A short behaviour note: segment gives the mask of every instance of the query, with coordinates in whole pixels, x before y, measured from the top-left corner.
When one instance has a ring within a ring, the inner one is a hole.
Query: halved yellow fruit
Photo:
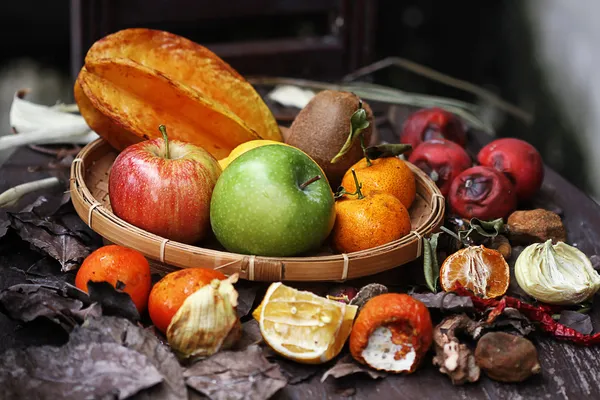
[[[252,149],[266,145],[275,144],[280,144],[285,145],[285,143],[277,141],[264,139],[257,139],[255,140],[250,140],[239,145],[232,150],[227,157],[218,160],[222,170],[223,170],[232,162],[238,157],[242,154]]]
[[[253,317],[258,321],[263,339],[279,355],[297,362],[309,364],[320,364],[330,360],[339,354],[350,334],[358,307],[318,296],[310,292],[297,290],[278,282],[270,285],[260,305],[253,313]]]

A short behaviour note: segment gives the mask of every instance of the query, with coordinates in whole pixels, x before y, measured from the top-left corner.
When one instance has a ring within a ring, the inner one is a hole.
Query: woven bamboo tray
[[[408,164],[416,175],[417,195],[413,205],[410,209],[412,232],[399,240],[372,249],[346,254],[334,254],[326,248],[313,256],[276,258],[237,254],[224,251],[214,239],[208,239],[198,247],[168,240],[138,228],[122,220],[112,213],[108,193],[108,180],[110,169],[118,153],[103,139],[98,139],[84,147],[72,163],[70,184],[72,201],[79,216],[96,232],[109,242],[136,249],[142,253],[150,260],[152,267],[160,272],[168,272],[185,267],[208,267],[221,270],[226,276],[238,272],[241,279],[256,281],[341,281],[370,275],[405,264],[418,258],[422,253],[422,237],[436,231],[442,223],[445,209],[445,201],[434,182],[415,166]]]

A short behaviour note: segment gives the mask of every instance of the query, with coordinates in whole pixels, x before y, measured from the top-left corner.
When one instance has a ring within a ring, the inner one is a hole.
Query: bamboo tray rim
[[[299,264],[341,264],[341,273],[332,275],[327,279],[317,279],[315,280],[343,281],[372,274],[353,273],[350,269],[351,262],[367,262],[375,256],[389,255],[408,246],[417,247],[412,260],[419,258],[423,253],[422,244],[423,238],[441,226],[445,209],[445,199],[433,181],[422,171],[412,164],[407,162],[419,183],[417,185],[417,196],[421,185],[433,192],[428,202],[431,209],[427,218],[408,234],[401,238],[383,245],[356,252],[349,253],[315,256],[273,257],[233,253],[216,249],[205,248],[173,241],[151,233],[135,226],[119,218],[99,202],[90,191],[85,182],[86,170],[85,162],[87,157],[94,152],[100,151],[104,145],[110,151],[116,152],[104,139],[99,138],[85,146],[72,162],[70,181],[71,196],[77,212],[88,226],[106,239],[116,243],[123,242],[116,233],[111,234],[98,227],[94,228],[94,223],[101,221],[116,227],[118,231],[124,234],[128,232],[153,243],[155,248],[151,251],[140,251],[146,256],[160,263],[182,268],[190,267],[174,260],[173,254],[178,251],[192,255],[212,257],[213,261],[213,269],[222,269],[225,274],[238,272],[241,279],[254,280],[286,280],[285,271]],[[278,269],[280,273],[267,273],[265,278],[265,271],[255,271],[260,263]],[[407,262],[399,260],[397,264],[380,269],[379,272],[399,266]],[[302,280],[312,281],[316,279],[307,278]]]

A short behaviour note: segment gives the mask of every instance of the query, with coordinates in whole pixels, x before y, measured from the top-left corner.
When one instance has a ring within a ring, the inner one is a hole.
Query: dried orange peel
[[[499,297],[505,294],[508,288],[510,280],[510,272],[509,267],[501,253],[495,250],[482,246],[470,246],[462,249],[448,256],[443,263],[440,269],[440,282],[443,290],[448,292],[453,290],[460,285],[471,291],[476,295],[486,299]]]
[[[375,369],[396,373],[411,373],[415,371],[430,347],[433,339],[433,327],[429,311],[423,303],[406,294],[392,293],[387,293],[375,297],[367,302],[356,319],[350,336],[349,345],[351,353],[354,359]]]
[[[264,340],[275,352],[284,357],[300,363],[311,364],[318,364],[326,362],[338,355],[349,336],[358,307],[327,299],[316,295],[310,292],[298,290],[278,282],[270,285],[261,303],[253,313],[253,317],[258,321],[261,334]]]

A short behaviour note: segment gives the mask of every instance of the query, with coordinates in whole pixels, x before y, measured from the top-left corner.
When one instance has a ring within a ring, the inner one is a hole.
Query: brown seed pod
[[[475,352],[475,359],[477,364],[491,379],[502,382],[521,382],[533,375],[539,373],[541,369],[536,348],[528,339],[503,332],[488,332],[478,342]]]

